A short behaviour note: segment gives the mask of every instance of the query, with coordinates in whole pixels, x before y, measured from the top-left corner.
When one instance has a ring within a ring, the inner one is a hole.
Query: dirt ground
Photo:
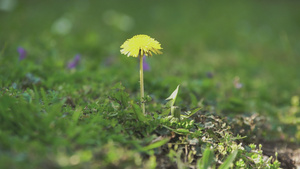
[[[281,163],[281,167],[285,169],[300,169],[300,147],[299,143],[298,145],[294,143],[290,143],[279,141],[263,141],[261,142],[262,146],[263,154],[269,157],[271,156],[275,157],[275,152],[279,153],[278,154],[278,159]]]

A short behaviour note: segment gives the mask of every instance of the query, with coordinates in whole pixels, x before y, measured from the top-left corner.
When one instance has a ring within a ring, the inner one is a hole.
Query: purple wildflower
[[[206,77],[211,79],[212,77],[213,79],[214,75],[212,72],[207,72],[206,75]]]
[[[71,69],[75,68],[78,64],[81,58],[80,55],[81,54],[77,54],[72,61],[68,63],[68,68]]]
[[[25,58],[27,54],[26,50],[24,48],[20,47],[18,47],[17,50],[19,54],[19,60],[21,60],[25,59]]]
[[[101,63],[105,66],[110,66],[114,64],[116,60],[115,56],[111,55],[113,56],[109,56]]]
[[[146,58],[144,55],[143,60],[143,70],[146,71],[150,71],[150,65],[146,62]]]

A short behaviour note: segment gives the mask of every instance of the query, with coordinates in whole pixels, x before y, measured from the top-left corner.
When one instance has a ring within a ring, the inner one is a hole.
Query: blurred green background
[[[208,103],[215,104],[217,113],[257,113],[268,116],[276,121],[285,119],[291,106],[291,97],[298,98],[300,91],[300,73],[298,66],[300,59],[300,13],[298,1],[228,1],[224,2],[190,1],[117,1],[95,1],[89,0],[60,1],[56,0],[41,2],[37,0],[20,1],[16,0],[0,0],[0,10],[1,83],[2,87],[23,82],[26,74],[30,73],[42,79],[43,86],[55,90],[61,89],[61,85],[66,83],[73,86],[77,86],[98,83],[104,88],[121,81],[130,92],[138,92],[138,76],[136,59],[120,55],[120,45],[127,39],[137,34],[146,34],[161,42],[163,49],[163,54],[147,59],[151,67],[151,72],[146,72],[145,79],[145,85],[146,93],[159,100],[167,97],[166,90],[170,93],[179,83],[187,93],[193,93],[197,99],[205,98]],[[70,74],[65,65],[78,53],[83,56],[76,75]],[[17,49],[20,45],[28,51],[27,57],[23,63],[19,63]],[[213,80],[207,81],[207,74],[213,76]],[[289,123],[295,124],[294,117],[294,113]],[[198,105],[189,105],[188,107],[195,107]],[[187,99],[182,95],[182,101]]]
[[[155,57],[149,61],[163,74],[167,71],[169,76],[179,73],[185,75],[192,75],[196,77],[204,71],[212,71],[226,79],[227,74],[241,76],[242,80],[250,79],[254,81],[259,78],[267,83],[271,81],[273,77],[284,83],[293,79],[293,83],[299,79],[297,68],[297,58],[300,49],[299,34],[299,13],[297,0],[284,2],[278,1],[241,1],[219,2],[191,1],[184,2],[180,1],[167,1],[163,2],[153,1],[130,1],[126,2],[120,1],[53,1],[47,2],[33,1],[1,0],[1,46],[3,50],[6,44],[6,52],[20,46],[27,47],[36,46],[29,53],[29,58],[38,58],[42,60],[46,57],[55,57],[66,59],[76,53],[82,53],[88,60],[92,60],[96,65],[106,57],[111,55],[120,57],[119,46],[127,39],[139,33],[147,34],[157,39],[162,45],[164,49],[164,55]]]

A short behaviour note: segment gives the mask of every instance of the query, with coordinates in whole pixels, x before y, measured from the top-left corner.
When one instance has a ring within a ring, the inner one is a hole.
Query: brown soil
[[[295,169],[300,168],[300,146],[299,144],[283,142],[284,141],[260,141],[260,145],[261,143],[262,145],[263,154],[269,157],[272,156],[275,158],[275,152],[279,153],[278,154],[278,161],[282,162],[281,163],[281,167],[285,169]]]

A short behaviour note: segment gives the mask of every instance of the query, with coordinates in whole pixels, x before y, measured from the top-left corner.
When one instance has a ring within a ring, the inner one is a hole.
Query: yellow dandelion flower
[[[160,54],[163,52],[159,51],[163,48],[161,48],[161,44],[159,42],[147,35],[142,35],[136,35],[131,38],[132,39],[127,39],[121,46],[122,50],[121,48],[120,52],[125,55],[134,57],[143,56],[152,56],[152,53],[156,54]]]
[[[141,102],[141,107],[144,115],[146,113],[145,110],[145,104],[144,89],[143,70],[143,57],[146,56],[152,56],[152,53],[157,54],[161,54],[162,52],[160,51],[161,47],[160,43],[154,39],[149,36],[145,35],[137,35],[130,38],[132,39],[128,39],[121,45],[121,49],[120,52],[125,55],[135,57],[139,57],[140,63],[140,88],[141,96],[140,94]]]

